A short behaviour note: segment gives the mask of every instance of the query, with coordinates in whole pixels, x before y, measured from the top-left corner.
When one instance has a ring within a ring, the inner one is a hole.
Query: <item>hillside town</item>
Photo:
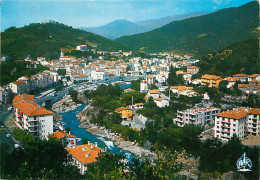
[[[54,102],[51,105],[55,103],[55,111],[47,110],[47,103],[38,100],[48,97],[53,98],[65,89],[73,89],[77,91],[79,96],[84,96],[84,91],[94,91],[101,85],[118,84],[125,94],[137,91],[130,82],[137,81],[140,93],[144,94],[144,99],[139,102],[135,101],[136,97],[132,96],[131,104],[113,110],[122,117],[121,124],[138,131],[146,128],[146,123],[154,120],[150,117],[146,117],[141,111],[145,106],[145,104],[151,101],[155,103],[158,108],[164,108],[169,106],[173,102],[179,101],[178,97],[185,97],[189,99],[196,97],[200,97],[198,103],[186,109],[176,111],[176,117],[172,118],[172,124],[182,127],[189,125],[195,125],[205,128],[210,134],[206,136],[203,132],[200,139],[204,141],[208,138],[219,138],[222,142],[226,142],[236,135],[243,143],[249,136],[254,139],[258,139],[260,134],[260,109],[238,106],[234,103],[232,106],[232,97],[228,104],[222,103],[217,105],[213,100],[212,102],[208,92],[200,93],[196,91],[197,87],[203,87],[219,89],[221,82],[225,81],[225,89],[233,89],[236,84],[243,97],[247,97],[251,94],[260,96],[260,74],[235,74],[231,77],[222,77],[211,74],[205,74],[198,78],[192,78],[198,73],[200,68],[196,65],[201,61],[187,55],[183,56],[164,53],[153,54],[153,58],[132,57],[132,52],[125,52],[121,51],[115,52],[97,51],[94,49],[88,49],[86,45],[78,45],[75,50],[82,51],[92,51],[99,56],[95,59],[90,56],[86,58],[80,58],[72,56],[65,56],[62,50],[60,56],[56,59],[48,61],[43,57],[37,57],[37,59],[33,59],[29,56],[24,60],[32,64],[27,68],[34,68],[40,64],[50,69],[28,77],[23,76],[5,86],[1,87],[0,96],[2,104],[12,104],[13,119],[17,127],[27,130],[32,136],[47,139],[54,136],[60,139],[65,138],[67,143],[66,149],[73,158],[73,164],[79,168],[81,173],[84,174],[90,164],[97,162],[97,158],[100,152],[105,150],[98,147],[97,143],[93,144],[77,145],[79,139],[70,133],[66,133],[62,126],[54,126],[58,123],[54,116],[55,113],[65,112],[64,109],[57,110],[65,103],[74,102],[68,94],[58,98],[62,102],[58,104]],[[109,138],[117,145],[123,149],[130,151],[137,156],[141,157],[142,151],[147,155],[153,154],[140,149],[129,148],[123,143],[123,139],[119,140],[116,136],[99,131],[100,127],[90,123],[91,121],[82,120],[82,115],[80,120],[88,131],[105,138]],[[183,80],[177,84],[171,85],[169,81],[169,75],[174,72],[174,77],[178,77]],[[67,105],[67,111],[71,111],[82,104]],[[109,60],[103,58],[107,53],[113,57]],[[31,95],[35,90],[40,88],[43,90],[35,94]],[[37,104],[35,100],[41,102],[41,104]],[[133,146],[130,142],[129,147]],[[84,117],[84,109],[82,113]],[[87,127],[85,123],[89,123]]]
[[[69,2],[50,5],[48,11],[41,7],[42,12],[29,14],[35,16],[35,20],[21,21],[20,15],[17,19],[21,24],[15,24],[12,16],[9,23],[3,21],[4,28],[1,34],[1,43],[0,66],[1,70],[0,87],[0,179],[150,179],[225,179],[230,180],[259,179],[260,115],[259,24],[257,20],[259,16],[259,2],[244,1],[210,2],[203,10],[191,1],[192,11],[185,2],[130,1],[126,3],[101,1],[89,2],[82,1],[82,7]],[[100,27],[83,27],[97,21],[97,17],[114,20]],[[163,17],[170,9],[175,11],[175,6],[190,13]],[[29,6],[22,13],[35,12],[40,2],[35,2],[35,7],[25,2],[21,7]],[[107,4],[111,11],[104,17],[105,7],[101,14],[99,10],[102,6],[94,7],[98,4]],[[6,2],[5,7],[14,8],[14,17],[21,12],[16,11],[17,5]],[[111,18],[111,14],[117,13],[114,7],[120,7],[120,16]],[[134,16],[142,18],[145,13],[149,13],[149,19],[142,21]],[[78,23],[77,27],[73,26],[66,20],[71,18]],[[50,18],[49,14],[61,21],[42,19]],[[37,17],[42,13],[40,23],[36,22]],[[3,14],[6,18],[8,9],[3,9]],[[165,12],[157,8],[163,4]],[[55,14],[70,9],[69,13]],[[45,2],[40,5],[45,7]],[[131,15],[127,14],[128,9]]]

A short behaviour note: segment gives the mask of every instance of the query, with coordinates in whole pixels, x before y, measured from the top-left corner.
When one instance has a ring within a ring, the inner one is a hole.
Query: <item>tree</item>
[[[137,91],[140,91],[140,81],[142,80],[132,80],[131,83],[131,88]]]
[[[176,79],[176,72],[171,64],[170,71],[170,72],[167,80],[168,84],[172,86],[172,84],[173,86],[175,82],[174,81],[175,77]]]
[[[120,154],[114,154],[110,152],[107,151],[107,152],[100,153],[98,159],[97,157],[98,163],[93,165],[89,167],[84,177],[88,179],[126,179],[124,178],[128,175],[122,171],[125,169],[125,166],[122,160],[125,159],[124,155]]]
[[[57,73],[60,75],[64,76],[65,74],[66,76],[66,69],[58,69]]]
[[[224,80],[219,83],[219,87],[218,87],[220,91],[222,91],[224,93],[228,93],[228,87],[227,89],[228,81]]]

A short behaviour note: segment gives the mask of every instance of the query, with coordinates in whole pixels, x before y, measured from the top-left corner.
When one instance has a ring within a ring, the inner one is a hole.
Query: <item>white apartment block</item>
[[[143,80],[140,82],[140,92],[147,92],[149,89],[149,83],[148,85],[147,81]]]
[[[87,45],[78,45],[80,46],[76,46],[76,50],[83,51],[87,51]]]
[[[226,141],[230,140],[233,135],[236,134],[238,138],[242,140],[244,139],[247,132],[246,122],[247,120],[247,116],[248,112],[244,109],[240,108],[238,109],[227,111],[225,111],[216,115],[215,118],[214,137],[217,138],[221,139],[222,141]]]
[[[106,72],[103,70],[92,70],[91,73],[91,79],[94,80],[104,80],[106,77]]]
[[[248,114],[247,121],[247,125],[248,133],[253,135],[256,136],[260,136],[260,109],[256,109],[252,108],[253,109],[250,109]]]
[[[23,93],[29,92],[28,91],[28,85],[25,81],[17,80],[17,81],[10,83],[9,86],[12,92],[16,94]]]
[[[200,107],[202,108],[196,107],[198,108],[193,108],[182,111],[177,110],[177,118],[173,119],[174,122],[177,126],[184,127],[184,125],[194,124],[195,125],[205,126],[207,124],[214,124],[214,119],[216,114],[220,113],[220,108],[210,107]]]
[[[48,137],[52,132],[53,134],[53,113],[50,111],[40,106],[33,101],[34,97],[33,95],[21,95],[14,97],[13,102],[14,109],[15,123],[22,129],[26,129],[33,136],[38,137],[42,139],[48,138]]]
[[[163,108],[161,107],[169,106],[169,101],[161,98],[154,98],[154,101],[158,107]]]

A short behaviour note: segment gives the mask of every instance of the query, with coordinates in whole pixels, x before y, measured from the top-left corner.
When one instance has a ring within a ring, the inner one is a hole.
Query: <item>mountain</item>
[[[109,39],[113,40],[122,36],[129,35],[131,35],[146,32],[161,27],[173,21],[182,20],[191,17],[193,17],[203,15],[208,13],[206,12],[200,12],[196,13],[192,13],[184,15],[169,16],[158,19],[155,19],[143,21],[139,21],[133,22],[126,20],[116,20],[110,23],[103,26],[97,27],[81,27],[78,29],[80,29],[100,35]]]
[[[59,58],[60,49],[75,49],[77,45],[85,44],[90,45],[97,45],[98,49],[108,50],[115,51],[115,50],[124,49],[122,45],[100,36],[92,33],[70,27],[63,24],[57,23],[50,23],[42,24],[38,23],[35,23],[19,28],[12,27],[7,29],[1,33],[1,45],[2,55],[9,55],[15,56],[19,59],[24,59],[26,56],[31,55],[31,57],[35,58],[38,56],[43,56],[49,59],[55,58]]]
[[[259,6],[257,2],[253,1],[242,6],[234,8],[228,8],[209,14],[201,16],[189,18],[181,21],[174,21],[160,28],[148,32],[135,35],[120,37],[114,41],[129,47],[137,49],[141,49],[148,52],[171,51],[183,51],[199,55],[204,55],[210,52],[219,50],[233,43],[249,39],[259,35],[254,31],[259,25]]]
[[[138,25],[144,26],[151,29],[152,30],[163,26],[170,23],[170,22],[175,21],[183,20],[191,17],[195,17],[207,14],[210,12],[194,12],[196,13],[191,13],[183,15],[179,15],[163,17],[163,18],[148,20],[143,21],[139,21],[133,22]]]
[[[250,74],[248,75],[255,74],[256,74],[260,72],[259,49],[259,40],[257,39],[249,39],[251,40],[247,40],[240,42],[239,42],[232,44],[216,53],[212,54],[212,56],[209,56],[203,57],[198,65],[200,69],[198,76],[205,74],[210,74],[219,75],[223,77],[231,76],[235,74],[241,73]]]
[[[135,24],[135,23],[125,20],[116,20],[106,25],[98,27],[88,27],[90,28],[85,27],[79,28],[96,34],[97,34],[112,40],[125,35],[129,35],[136,34],[149,31],[150,30],[151,30],[150,28]]]

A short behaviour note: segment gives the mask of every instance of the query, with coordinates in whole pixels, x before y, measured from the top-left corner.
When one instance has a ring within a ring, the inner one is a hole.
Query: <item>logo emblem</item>
[[[246,158],[246,153],[244,153],[237,161],[236,166],[237,164],[238,171],[244,171],[242,172],[250,171],[252,170],[250,170],[252,166],[252,162],[247,156]]]

